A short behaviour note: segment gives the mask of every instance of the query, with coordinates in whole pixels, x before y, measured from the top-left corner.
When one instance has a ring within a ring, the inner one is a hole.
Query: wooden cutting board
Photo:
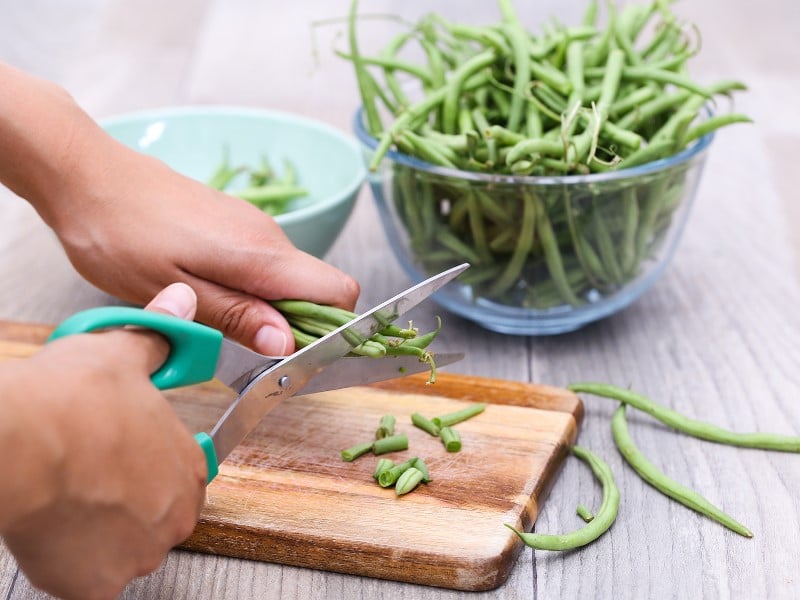
[[[276,407],[221,466],[219,475],[209,487],[206,507],[195,530],[182,547],[203,552],[469,591],[493,589],[505,582],[523,545],[504,523],[530,529],[566,455],[567,446],[575,441],[583,410],[579,397],[564,389],[440,372],[436,385],[425,385],[425,376],[412,376],[367,386],[287,399]],[[416,455],[424,459],[434,481],[398,498],[393,489],[381,489],[371,477],[377,458],[369,454],[351,463],[341,461],[340,450],[373,438],[380,417],[386,413],[397,416],[397,429],[409,436],[409,451],[386,456],[401,461]],[[234,394],[216,381],[166,392],[174,408],[192,431],[209,430],[232,401]],[[473,401],[489,403],[483,414],[456,426],[462,437],[462,452],[447,453],[439,440],[411,425],[409,415],[416,411],[430,417],[462,408]],[[49,333],[50,327],[0,321],[0,359],[22,358],[35,352]]]

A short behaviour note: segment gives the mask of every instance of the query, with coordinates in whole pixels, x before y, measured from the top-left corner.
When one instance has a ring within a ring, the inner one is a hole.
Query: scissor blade
[[[262,355],[224,337],[215,373],[215,377],[223,383],[237,392],[241,392],[256,376],[275,364],[281,358]]]
[[[345,357],[336,362],[334,368],[326,369],[307,383],[296,395],[300,395],[327,391],[377,382],[431,370],[430,365],[422,362],[415,356],[387,356],[381,358],[359,357]],[[437,368],[456,362],[464,358],[464,353],[452,353],[450,354],[436,354],[434,358]]]
[[[470,266],[462,264],[432,277],[397,295],[302,349],[263,372],[247,385],[210,433],[213,440],[219,463],[223,461],[275,405],[284,398],[295,394],[304,388],[309,381],[330,365],[346,355],[353,347],[427,298]]]

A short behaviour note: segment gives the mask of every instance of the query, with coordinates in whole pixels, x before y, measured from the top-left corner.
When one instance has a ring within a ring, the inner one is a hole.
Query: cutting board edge
[[[195,533],[180,545],[180,549],[218,555],[222,554],[230,557],[353,575],[468,592],[490,591],[501,587],[507,580],[524,546],[510,530],[503,550],[499,553],[466,561],[459,557],[458,563],[443,561],[441,556],[434,554],[411,554],[405,555],[401,552],[386,552],[376,558],[375,549],[342,552],[341,548],[322,537],[314,540],[313,554],[303,555],[295,552],[283,553],[281,549],[291,548],[297,541],[296,536],[285,536],[271,532],[266,535],[262,531],[246,527],[238,527],[234,530],[223,527],[216,530],[203,530],[201,523],[200,533]],[[254,548],[251,553],[233,552],[229,549],[246,547]],[[327,555],[326,562],[312,560],[316,552]],[[216,549],[220,540],[227,542],[222,553]],[[432,569],[426,565],[425,557],[436,566]],[[257,548],[265,548],[269,550],[259,552]],[[287,537],[291,537],[291,543],[287,543]]]

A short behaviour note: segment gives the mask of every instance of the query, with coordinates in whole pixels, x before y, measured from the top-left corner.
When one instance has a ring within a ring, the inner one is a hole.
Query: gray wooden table
[[[800,204],[795,187],[800,140],[797,100],[800,89],[800,7],[789,0],[742,1],[708,0],[677,5],[677,10],[703,30],[703,49],[693,71],[701,81],[735,77],[749,83],[751,90],[737,98],[737,109],[752,116],[757,124],[721,131],[714,143],[685,236],[666,274],[649,293],[624,312],[572,334],[549,338],[510,337],[491,333],[451,315],[440,339],[443,351],[466,350],[468,358],[451,370],[470,374],[562,385],[578,380],[598,380],[631,386],[682,412],[734,429],[800,433]],[[699,491],[752,528],[756,537],[746,540],[670,501],[642,483],[620,460],[609,432],[612,403],[586,397],[586,415],[579,442],[608,458],[623,492],[619,518],[609,534],[583,550],[565,554],[524,551],[507,584],[492,593],[469,594],[282,566],[175,551],[158,571],[129,585],[124,598],[558,598],[788,598],[800,596],[800,456],[714,446],[673,434],[645,418],[632,421],[632,433],[643,451],[675,478]],[[131,110],[190,103],[236,104],[300,112],[348,130],[357,98],[350,66],[332,55],[332,47],[343,45],[340,25],[311,28],[311,21],[345,15],[346,1],[161,0],[0,0],[0,59],[60,83],[96,118]],[[0,318],[53,323],[76,311],[110,300],[75,274],[53,236],[23,201],[0,189]],[[363,307],[408,284],[379,230],[375,209],[365,187],[347,229],[326,259],[360,279]],[[569,460],[537,522],[538,531],[555,532],[574,528],[576,502],[599,498],[599,491],[583,466]],[[494,3],[434,2],[364,2],[364,12],[401,14],[413,18],[431,9],[447,14],[468,12],[471,21],[498,17]],[[0,548],[0,592],[7,598],[39,598],[6,551]],[[551,11],[569,21],[582,13],[582,2],[519,3],[519,11],[532,27]],[[390,24],[365,20],[362,45],[376,47]],[[429,302],[420,315],[430,319],[438,308]]]

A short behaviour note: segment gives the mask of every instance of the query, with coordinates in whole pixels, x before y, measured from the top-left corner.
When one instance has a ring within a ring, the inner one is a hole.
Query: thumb
[[[146,306],[146,310],[170,315],[189,320],[194,318],[197,307],[197,297],[193,289],[184,283],[173,283],[160,291]],[[137,345],[142,351],[143,364],[148,373],[154,372],[158,367],[162,365],[169,353],[170,346],[166,338],[155,332],[138,329],[131,332],[141,341]]]
[[[178,283],[171,284],[159,292],[144,309],[148,310],[168,314],[188,320],[193,320],[195,316],[197,308],[197,297],[194,291],[191,287],[184,283]]]

